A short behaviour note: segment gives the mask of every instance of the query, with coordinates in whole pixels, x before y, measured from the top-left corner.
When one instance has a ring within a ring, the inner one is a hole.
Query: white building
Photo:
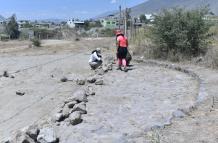
[[[146,19],[152,22],[153,20],[154,22],[154,18],[152,14],[145,14]]]
[[[84,26],[84,21],[77,20],[73,19],[71,19],[67,21],[67,25],[71,28],[79,28]]]

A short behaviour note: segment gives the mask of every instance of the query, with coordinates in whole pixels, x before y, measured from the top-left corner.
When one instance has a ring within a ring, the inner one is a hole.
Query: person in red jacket
[[[117,50],[118,66],[118,70],[122,70],[121,66],[122,67],[123,66],[124,67],[124,71],[127,72],[127,67],[126,58],[128,50],[127,47],[128,49],[128,41],[127,37],[125,37],[121,30],[117,30],[116,33]]]

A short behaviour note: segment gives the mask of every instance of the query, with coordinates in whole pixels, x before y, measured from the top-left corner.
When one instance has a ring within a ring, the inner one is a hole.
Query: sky
[[[28,20],[45,19],[55,18],[58,19],[68,19],[73,18],[88,19],[109,11],[118,10],[119,5],[122,5],[122,7],[131,7],[146,1],[148,0],[0,0],[0,15],[7,17],[11,16],[12,14],[16,14],[17,18],[21,20],[22,19]]]

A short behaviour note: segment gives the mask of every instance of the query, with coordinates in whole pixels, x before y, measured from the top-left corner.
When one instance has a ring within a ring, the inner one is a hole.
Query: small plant
[[[35,38],[31,40],[33,45],[37,47],[40,47],[41,45],[41,41],[39,39]]]

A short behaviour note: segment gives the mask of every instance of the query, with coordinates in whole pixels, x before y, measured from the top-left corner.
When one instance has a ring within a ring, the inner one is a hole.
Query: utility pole
[[[127,8],[125,9],[124,20],[124,33],[127,37]]]
[[[122,8],[121,10],[121,4],[119,7],[119,31],[121,28],[121,12]]]
[[[131,9],[130,8],[126,8],[125,11],[124,17],[125,25],[125,35],[128,36],[127,33],[128,27],[128,23],[130,16]]]

